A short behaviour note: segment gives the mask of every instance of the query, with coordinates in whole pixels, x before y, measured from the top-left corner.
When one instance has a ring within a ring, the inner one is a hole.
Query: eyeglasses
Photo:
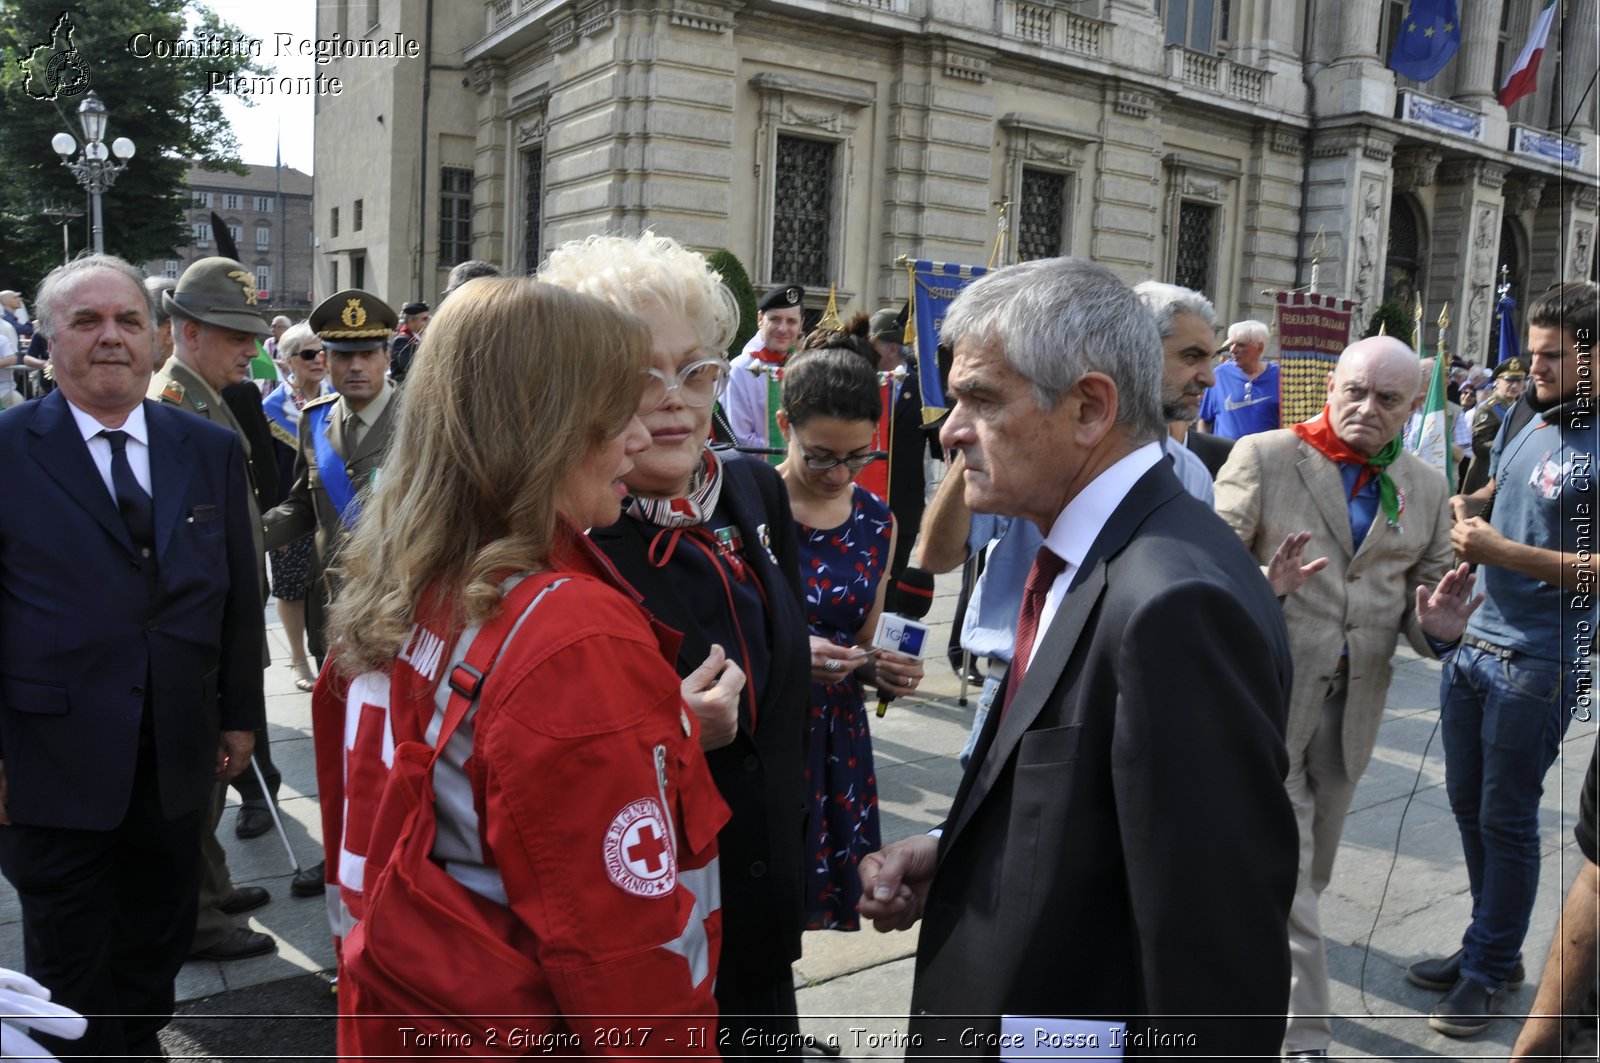
[[[674,391],[678,392],[681,400],[690,407],[703,408],[711,405],[725,390],[728,379],[728,364],[719,357],[707,357],[687,365],[672,378],[654,367],[648,370],[648,378],[639,407],[640,413],[648,413],[662,406]]]
[[[306,349],[302,348],[298,353],[298,357],[306,361],[312,361],[325,352],[322,348],[310,349]]]
[[[887,453],[883,451],[874,451],[845,458],[837,458],[830,456],[815,456],[802,450],[802,455],[807,467],[815,471],[827,471],[844,464],[852,474],[857,473],[872,463],[887,457]]]

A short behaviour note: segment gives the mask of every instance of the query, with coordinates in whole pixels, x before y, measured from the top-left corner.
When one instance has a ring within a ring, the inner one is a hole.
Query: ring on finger
[[[836,659],[829,659],[825,662],[824,667],[826,671],[837,673],[841,668],[841,663]]]

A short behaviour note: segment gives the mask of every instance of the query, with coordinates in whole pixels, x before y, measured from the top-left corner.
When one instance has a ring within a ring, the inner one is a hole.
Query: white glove
[[[82,1037],[87,1028],[87,1020],[70,1009],[50,1002],[50,991],[28,975],[0,967],[0,1014],[6,1015],[6,1022],[0,1022],[0,1059],[26,1059],[54,1061],[55,1057],[47,1052],[24,1031],[30,1030],[69,1040]]]

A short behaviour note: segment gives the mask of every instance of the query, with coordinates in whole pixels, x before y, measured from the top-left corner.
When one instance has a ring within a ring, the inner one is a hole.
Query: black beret
[[[763,311],[798,307],[802,304],[805,293],[802,287],[795,285],[779,285],[771,290],[759,301],[758,308]]]

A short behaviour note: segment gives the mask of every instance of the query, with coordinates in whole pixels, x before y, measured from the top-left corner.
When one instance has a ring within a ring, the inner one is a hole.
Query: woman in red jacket
[[[641,324],[593,299],[522,278],[484,278],[459,289],[432,322],[427,347],[412,366],[392,453],[342,563],[347,575],[330,619],[336,677],[319,686],[318,755],[328,859],[341,885],[340,1056],[528,1053],[539,1050],[640,1056],[715,1053],[713,986],[720,933],[715,836],[728,815],[709,776],[672,662],[678,636],[654,623],[581,529],[616,520],[633,455],[649,443],[637,414],[648,377],[649,341]],[[426,858],[407,867],[400,843],[386,850],[385,819],[405,766],[421,763],[430,779],[437,830]],[[430,873],[435,888],[405,892]],[[732,711],[737,688],[717,691]]]

